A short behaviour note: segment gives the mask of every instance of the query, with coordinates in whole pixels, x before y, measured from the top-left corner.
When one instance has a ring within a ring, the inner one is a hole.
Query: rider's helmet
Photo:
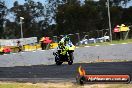
[[[67,35],[65,35],[65,40],[63,41],[69,41],[70,39],[71,38]]]

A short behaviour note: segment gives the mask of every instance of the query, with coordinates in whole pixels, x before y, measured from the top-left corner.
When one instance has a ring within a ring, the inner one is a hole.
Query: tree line
[[[103,29],[108,29],[109,27],[108,23],[107,0],[101,0],[97,1],[91,0],[47,0],[44,2],[37,2],[34,0],[25,0],[24,4],[19,4],[19,2],[15,0],[13,7],[9,8],[6,5],[7,2],[3,1],[5,0],[0,0],[0,38],[6,39],[9,38],[20,38],[20,17],[23,17],[23,33],[24,37],[32,37],[34,36],[39,38],[43,36],[52,36],[50,37],[57,35],[57,36],[67,34],[72,34],[79,33],[83,35],[84,35],[84,33],[90,36],[91,37],[98,37],[102,36],[102,32],[100,31],[109,31]],[[110,2],[111,23],[112,29],[117,25],[123,24],[127,25],[131,25],[132,23],[132,15],[131,17],[132,11],[132,6],[127,8],[125,8],[129,2],[132,2],[132,0],[109,0]],[[106,34],[109,35],[109,34],[110,33]]]

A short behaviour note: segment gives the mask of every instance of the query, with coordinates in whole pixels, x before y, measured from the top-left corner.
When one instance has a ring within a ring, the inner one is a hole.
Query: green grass
[[[76,84],[75,86],[74,84],[69,82],[67,83],[62,83],[64,82],[60,83],[62,82],[58,83],[38,83],[34,84],[30,83],[24,83],[10,82],[5,83],[7,82],[1,82],[0,84],[0,88],[59,88],[57,87],[62,88],[76,88]]]
[[[121,40],[115,41],[115,39],[112,43],[118,44],[121,43],[132,43],[132,39],[128,39],[126,40]]]
[[[132,88],[132,84],[112,84],[107,87],[105,88]]]
[[[32,84],[28,85],[30,84],[18,83],[0,83],[0,88],[42,88],[42,87],[34,85],[30,85]]]
[[[34,84],[30,83],[9,83],[3,82],[5,83],[0,83],[0,88],[132,88],[132,84],[84,84],[84,86],[82,86],[72,83],[68,82],[70,83],[38,83]]]
[[[84,45],[80,45],[79,47],[89,46],[102,45],[117,44],[126,43],[132,43],[132,39],[128,39],[126,40],[114,40],[111,42],[105,42],[99,43],[95,43]]]

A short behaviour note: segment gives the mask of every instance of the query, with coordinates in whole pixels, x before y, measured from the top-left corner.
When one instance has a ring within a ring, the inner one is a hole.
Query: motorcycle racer
[[[57,51],[56,53],[52,53],[55,55],[55,61],[57,65],[61,65],[62,63],[66,61],[66,63],[67,61],[70,66],[73,62],[74,56],[73,58],[74,47],[75,47],[70,40],[69,36],[65,35],[67,36],[65,36],[60,40],[58,44]]]

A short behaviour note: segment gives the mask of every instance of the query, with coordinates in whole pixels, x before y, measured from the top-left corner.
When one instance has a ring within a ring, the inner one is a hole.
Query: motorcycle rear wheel
[[[56,64],[56,65],[60,65],[64,62],[61,62],[57,61]]]

